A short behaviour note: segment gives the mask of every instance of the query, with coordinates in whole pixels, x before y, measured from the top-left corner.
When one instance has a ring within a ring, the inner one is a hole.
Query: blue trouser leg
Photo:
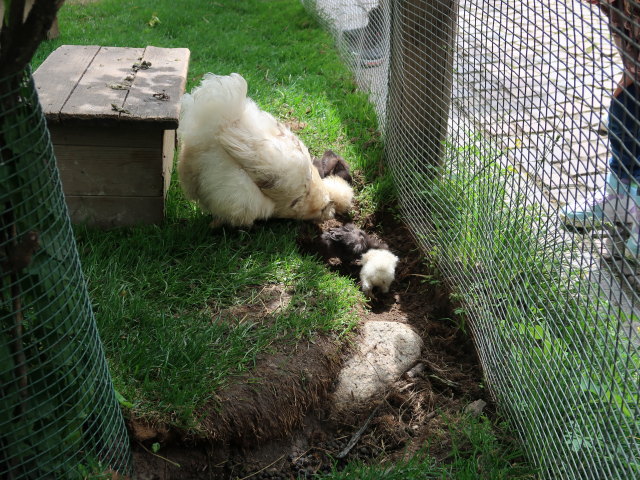
[[[620,94],[612,99],[609,111],[609,126],[608,130],[612,156],[609,163],[611,172],[618,176],[623,181],[633,180],[640,181],[640,87],[635,83],[624,88]]]
[[[639,242],[640,232],[639,201],[638,182],[640,182],[640,85],[634,83],[622,90],[618,96],[613,98],[611,104],[609,112],[609,138],[612,155],[609,165],[611,174],[615,175],[624,183],[633,182],[628,186],[629,195],[635,199],[627,210],[631,219],[631,228],[629,237],[625,244],[625,257],[637,262],[640,257],[640,247]]]
[[[565,223],[583,228],[593,228],[601,226],[605,222],[640,224],[640,194],[637,189],[640,178],[640,84],[634,84],[624,88],[616,97],[612,98],[609,110],[609,126],[608,130],[611,154],[605,189],[583,204],[569,204],[562,209],[561,216]]]

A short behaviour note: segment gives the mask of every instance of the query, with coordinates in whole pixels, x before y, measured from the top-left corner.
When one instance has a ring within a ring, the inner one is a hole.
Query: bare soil
[[[207,430],[197,438],[160,426],[150,426],[138,421],[130,421],[134,453],[134,467],[139,480],[214,479],[283,479],[310,478],[313,474],[328,471],[338,458],[338,466],[356,459],[365,460],[387,458],[416,451],[429,443],[431,455],[444,459],[451,451],[449,430],[446,423],[460,414],[472,402],[480,398],[490,403],[487,392],[481,388],[482,375],[472,339],[452,320],[454,308],[444,285],[425,282],[432,274],[409,230],[391,215],[379,214],[359,222],[368,231],[377,233],[401,259],[396,272],[396,279],[389,294],[374,301],[360,312],[363,321],[396,321],[410,324],[423,338],[424,346],[420,363],[395,383],[385,396],[345,414],[337,414],[330,409],[330,392],[347,349],[328,337],[319,337],[290,351],[283,349],[276,356],[262,356],[251,375],[219,394],[202,416]],[[256,308],[246,307],[242,314],[267,317],[279,308],[280,302],[287,302],[287,292],[277,289],[257,294]],[[341,223],[333,220],[319,227],[303,225],[300,230],[299,245],[302,250],[313,252],[313,238],[319,231]],[[332,267],[357,280],[358,265],[332,262]],[[341,454],[356,431],[368,421],[367,427],[353,448],[345,456]],[[162,447],[155,455],[151,451],[153,442],[160,442]],[[229,312],[231,317],[238,318],[238,312]]]

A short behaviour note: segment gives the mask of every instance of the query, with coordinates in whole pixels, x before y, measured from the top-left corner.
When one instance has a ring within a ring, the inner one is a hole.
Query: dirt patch
[[[410,324],[423,338],[424,346],[419,364],[396,382],[383,398],[374,400],[368,407],[337,415],[329,407],[328,399],[344,354],[343,348],[329,338],[319,338],[305,345],[298,345],[296,351],[260,358],[254,371],[215,398],[205,416],[208,440],[182,437],[178,432],[157,431],[155,438],[139,425],[131,425],[134,436],[134,460],[139,478],[144,480],[253,478],[258,479],[310,478],[315,474],[329,470],[336,458],[344,463],[357,459],[366,460],[383,456],[391,457],[418,450],[428,443],[432,454],[443,458],[450,453],[451,445],[447,419],[459,416],[468,404],[478,399],[490,400],[481,386],[482,376],[472,339],[452,320],[454,308],[444,285],[424,282],[433,275],[408,229],[391,215],[379,215],[359,222],[367,231],[377,233],[400,258],[391,292],[378,298],[360,312],[364,321],[395,321]],[[261,292],[253,307],[240,307],[242,311],[218,312],[221,317],[268,316],[287,303],[287,293],[276,286]],[[320,231],[306,224],[301,226],[299,247],[310,253],[313,249],[313,239]],[[358,281],[359,263],[331,261],[329,266]],[[164,441],[162,449],[155,455],[150,452],[150,444],[162,437]],[[347,448],[356,431],[367,425],[352,448]],[[325,229],[342,224],[334,220],[320,227]]]
[[[239,324],[244,322],[259,321],[261,324],[267,322],[277,314],[285,310],[289,305],[292,297],[292,293],[286,290],[285,286],[272,284],[263,286],[259,288],[249,290],[240,295],[241,302],[237,305],[221,309],[217,309],[215,304],[211,305],[213,308],[212,318],[216,320],[235,324]]]
[[[345,347],[327,337],[317,337],[312,342],[298,343],[294,352],[258,356],[256,368],[249,374],[239,377],[232,385],[215,395],[214,399],[205,408],[200,420],[203,430],[196,435],[170,429],[163,425],[153,425],[138,419],[129,420],[130,432],[135,440],[146,445],[156,442],[165,444],[177,441],[192,443],[204,440],[222,443],[244,448],[253,446],[268,439],[287,435],[300,424],[307,411],[317,407],[325,400],[339,370],[341,358]]]
[[[325,399],[339,369],[342,348],[338,343],[324,337],[318,337],[311,343],[298,344],[293,354],[284,354],[263,356],[257,360],[257,368],[246,378],[231,387],[221,392],[207,409],[208,413],[202,422],[207,432],[207,438],[244,448],[255,445],[272,438],[289,435],[294,428],[301,424],[306,412],[319,407]]]
[[[144,480],[189,479],[218,479],[235,478],[238,471],[259,470],[267,465],[273,468],[286,469],[287,456],[293,444],[307,445],[308,439],[318,438],[308,428],[311,423],[318,432],[320,422],[312,418],[308,413],[322,409],[339,370],[345,347],[328,337],[319,336],[311,342],[297,344],[293,352],[258,356],[256,368],[249,374],[239,378],[234,384],[219,393],[204,410],[201,420],[204,430],[197,438],[161,425],[150,425],[138,420],[129,420],[129,429],[134,439],[134,464],[138,479]],[[161,451],[152,452],[154,442],[162,445]]]

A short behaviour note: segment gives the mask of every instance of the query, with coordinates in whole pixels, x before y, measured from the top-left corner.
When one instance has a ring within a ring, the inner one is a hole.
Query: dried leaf
[[[130,89],[130,85],[126,85],[118,83],[111,83],[113,84],[109,84],[108,87],[115,90],[128,90]]]
[[[112,103],[111,106],[113,111],[120,112],[118,113],[130,114],[130,111],[127,110]]]

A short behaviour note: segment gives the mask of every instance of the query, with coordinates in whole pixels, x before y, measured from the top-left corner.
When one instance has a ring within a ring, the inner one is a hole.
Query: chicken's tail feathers
[[[208,139],[223,125],[240,117],[244,108],[247,94],[247,84],[245,79],[240,75],[236,73],[226,76],[216,75],[208,73],[203,78],[200,84],[189,93],[182,96],[181,103],[180,123],[178,129],[178,133],[181,139],[191,143]]]
[[[334,203],[336,212],[341,213],[345,213],[351,209],[353,198],[353,189],[344,179],[332,175],[322,179],[324,185],[327,190],[331,201]]]

